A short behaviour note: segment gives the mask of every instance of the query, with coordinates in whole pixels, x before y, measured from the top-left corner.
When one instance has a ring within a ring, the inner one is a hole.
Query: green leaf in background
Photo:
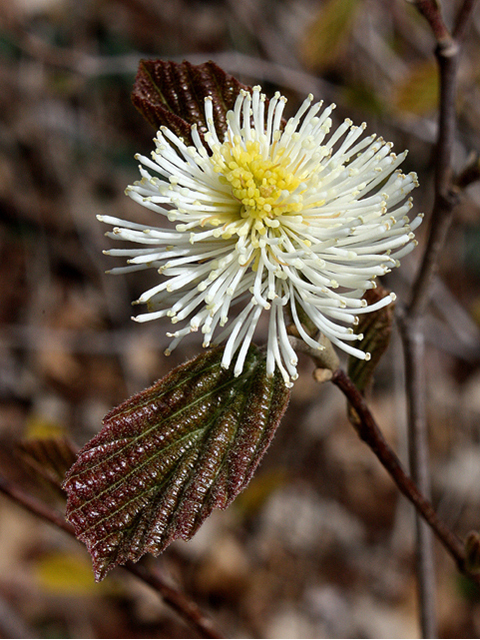
[[[103,430],[82,449],[63,486],[68,493],[67,518],[73,524],[77,537],[86,544],[92,558],[96,580],[101,580],[110,569],[129,560],[136,561],[147,552],[158,555],[176,538],[190,539],[214,508],[226,508],[247,485],[272,438],[288,403],[289,393],[279,373],[266,377],[266,357],[253,345],[249,350],[242,374],[238,377],[221,366],[223,348],[211,349],[175,369],[151,387],[124,402],[105,417]]]
[[[348,374],[359,390],[364,393],[372,381],[374,372],[390,341],[394,310],[393,303],[381,309],[360,316],[360,321],[357,329],[358,333],[363,333],[364,337],[358,344],[359,348],[366,352],[370,352],[371,360],[363,360],[350,356],[348,360]],[[390,293],[380,285],[373,289],[367,290],[364,296],[369,305],[377,302]]]
[[[190,134],[192,124],[196,123],[201,134],[207,132],[203,100],[208,96],[212,98],[214,121],[217,132],[223,132],[227,130],[226,115],[227,111],[233,108],[236,99],[241,89],[250,89],[210,61],[196,66],[186,61],[181,63],[159,60],[141,60],[139,66],[132,94],[132,102],[149,123],[157,130],[163,124],[188,143],[192,140]]]
[[[439,81],[437,63],[433,60],[426,60],[415,64],[397,86],[395,90],[393,103],[397,109],[402,112],[406,112],[420,116],[430,113],[436,109],[438,105],[439,93]]]
[[[359,0],[327,0],[322,2],[314,20],[306,32],[301,51],[304,62],[310,68],[317,70],[322,70],[335,64],[348,42],[358,9],[360,4]]]

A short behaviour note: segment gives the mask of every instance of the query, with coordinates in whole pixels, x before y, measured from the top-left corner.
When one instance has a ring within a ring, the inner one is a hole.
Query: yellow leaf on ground
[[[35,567],[36,577],[38,582],[42,588],[48,591],[65,595],[70,595],[74,596],[98,593],[99,586],[95,582],[90,563],[86,557],[82,558],[73,554],[60,551],[43,555],[37,562]],[[108,583],[104,583],[109,590]]]

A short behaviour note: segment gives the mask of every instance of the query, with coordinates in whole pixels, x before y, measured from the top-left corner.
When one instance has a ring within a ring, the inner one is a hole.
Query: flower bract
[[[226,342],[222,364],[241,375],[244,360],[262,314],[268,314],[267,372],[272,375],[277,365],[287,385],[297,378],[297,357],[288,339],[288,325],[294,325],[298,334],[310,347],[320,350],[324,348],[305,326],[305,317],[336,346],[362,360],[370,356],[354,345],[362,336],[354,331],[360,315],[388,305],[395,297],[392,293],[370,307],[362,297],[365,291],[376,286],[376,278],[389,272],[415,245],[413,230],[421,223],[421,213],[411,221],[407,215],[413,204],[407,194],[418,184],[414,173],[404,175],[398,168],[407,154],[394,155],[391,144],[375,136],[364,136],[365,125],[356,126],[348,119],[334,130],[331,117],[335,104],[325,108],[310,95],[286,125],[282,119],[286,99],[277,93],[269,102],[258,87],[240,92],[233,110],[227,113],[227,131],[220,134],[214,126],[212,99],[205,99],[205,112],[208,130],[202,136],[195,125],[191,128],[192,145],[188,145],[165,126],[158,131],[151,159],[139,155],[141,180],[126,189],[129,197],[171,222],[159,227],[147,226],[102,215],[99,219],[115,227],[108,235],[139,246],[108,250],[109,255],[126,257],[129,265],[111,270],[118,272],[154,267],[160,275],[158,284],[141,295],[137,302],[148,306],[146,312],[135,317],[141,322],[167,316],[179,328],[171,333],[170,352],[188,332],[201,330],[205,345]]]

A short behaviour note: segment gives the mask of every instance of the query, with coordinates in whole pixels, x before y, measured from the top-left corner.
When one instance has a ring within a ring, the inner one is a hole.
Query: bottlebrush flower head
[[[293,322],[299,335],[311,348],[325,348],[306,331],[301,319],[306,317],[336,346],[363,360],[370,356],[353,345],[363,337],[355,331],[359,315],[387,306],[395,297],[393,293],[368,306],[362,295],[376,285],[376,278],[389,272],[415,245],[413,230],[421,223],[422,213],[410,221],[407,215],[413,205],[408,195],[418,182],[415,173],[403,174],[398,168],[407,154],[393,154],[392,144],[374,135],[364,136],[366,125],[356,126],[348,119],[335,129],[331,117],[335,104],[325,108],[310,95],[284,127],[282,119],[286,99],[278,93],[268,102],[258,86],[251,91],[241,90],[231,111],[227,112],[227,131],[220,134],[215,128],[211,98],[204,99],[207,131],[203,136],[193,124],[190,147],[166,126],[159,129],[151,159],[139,155],[141,179],[126,190],[134,201],[171,221],[172,226],[147,226],[102,215],[98,219],[115,227],[108,236],[140,246],[107,250],[108,255],[126,257],[129,265],[111,270],[118,273],[148,268],[158,269],[159,283],[141,295],[137,303],[147,305],[147,311],[134,318],[140,322],[166,317],[180,327],[171,333],[170,353],[188,332],[202,331],[204,346],[225,342],[222,364],[239,376],[261,315],[268,314],[267,373],[272,375],[277,365],[287,386],[297,378],[297,357],[288,339],[287,326]]]

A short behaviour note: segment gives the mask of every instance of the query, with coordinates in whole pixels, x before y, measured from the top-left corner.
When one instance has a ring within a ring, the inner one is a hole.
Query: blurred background
[[[0,5],[0,471],[29,491],[60,506],[19,458],[17,444],[27,438],[66,436],[80,446],[99,431],[104,413],[200,350],[198,336],[185,339],[169,359],[165,355],[167,322],[138,325],[130,321],[131,304],[155,274],[104,275],[115,261],[101,254],[111,245],[95,215],[101,213],[156,224],[156,218],[124,196],[124,188],[139,177],[134,153],[150,154],[153,132],[132,106],[129,98],[139,58],[187,59],[196,64],[211,59],[247,84],[260,84],[268,94],[278,89],[288,97],[287,115],[292,114],[309,92],[337,105],[337,123],[347,116],[410,152],[402,170],[418,172],[421,186],[414,192],[415,210],[430,213],[438,83],[431,33],[413,5],[401,0],[74,0],[4,0]],[[207,610],[228,637],[301,638],[328,637],[418,637],[414,565],[413,511],[347,422],[344,399],[332,385],[320,386],[312,380],[312,363],[302,359],[300,381],[294,386],[291,404],[270,449],[250,486],[226,512],[215,512],[191,542],[176,542],[154,563]],[[151,590],[116,569],[100,586],[94,583],[88,555],[83,546],[0,497],[0,638],[119,638],[192,637],[192,632]],[[433,498],[442,518],[461,535],[480,526],[480,186],[472,185],[463,196],[448,238],[427,321],[428,410],[432,456]],[[457,107],[459,128],[455,153],[455,168],[462,169],[472,151],[480,151],[480,12],[477,7],[461,61]],[[436,546],[440,637],[477,637],[480,633],[480,593],[459,576],[443,548]],[[406,460],[405,407],[401,345],[396,331],[379,369],[370,401],[374,415],[402,459]],[[385,283],[404,300],[421,254],[426,223],[418,232],[420,246]],[[459,2],[444,2],[448,24]],[[267,327],[261,326],[256,342],[261,344]]]

